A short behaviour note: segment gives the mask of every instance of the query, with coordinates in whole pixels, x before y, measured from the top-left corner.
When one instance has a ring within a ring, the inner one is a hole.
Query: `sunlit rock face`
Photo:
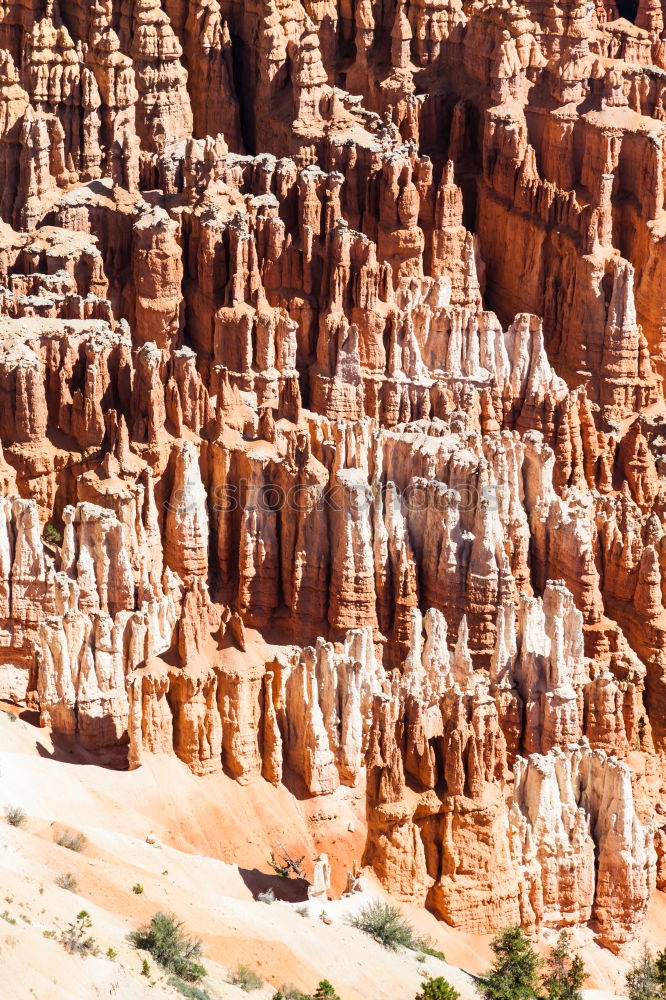
[[[517,921],[531,931],[591,922],[601,943],[617,951],[638,934],[655,887],[666,888],[665,750],[666,730],[666,417],[662,381],[666,368],[663,15],[658,4],[640,2],[635,25],[616,17],[614,4],[465,5],[455,0],[374,3],[369,0],[8,0],[0,17],[0,695],[37,710],[41,725],[119,767],[139,767],[149,753],[175,754],[200,776],[223,770],[240,783],[268,781],[308,800],[357,790],[367,833],[363,860],[395,896],[421,902],[455,927],[484,934]]]

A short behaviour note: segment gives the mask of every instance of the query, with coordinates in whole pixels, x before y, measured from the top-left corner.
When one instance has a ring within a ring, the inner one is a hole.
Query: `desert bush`
[[[438,959],[444,962],[446,961],[444,953],[434,947],[431,938],[416,938],[413,945],[414,949],[424,954]]]
[[[70,873],[66,873],[58,876],[55,880],[55,884],[59,887],[66,890],[74,892],[77,890],[78,884],[76,878]]]
[[[540,984],[538,980],[538,972],[542,963],[528,939],[520,927],[514,926],[499,932],[492,941],[491,948],[495,956],[493,967],[486,976],[479,979],[476,988],[478,993],[486,1000],[505,1000],[509,997],[518,1000],[533,1000],[540,996]]]
[[[311,996],[305,994],[295,987],[287,985],[283,985],[273,996],[272,1000],[312,1000]]]
[[[276,900],[275,894],[271,888],[258,894],[258,901],[268,905],[272,905]]]
[[[143,927],[129,935],[130,942],[137,948],[148,951],[160,966],[184,980],[192,982],[200,980],[206,975],[206,971],[199,961],[203,946],[199,939],[190,937],[184,931],[182,922],[178,921],[173,914],[166,914],[159,912],[154,914],[149,925]]]
[[[141,973],[144,976],[148,978],[150,977],[150,966],[148,960],[144,958],[142,962],[142,966]]]
[[[339,996],[332,985],[328,980],[321,980],[313,996],[312,1000],[340,1000]]]
[[[629,1000],[663,1000],[666,995],[666,990],[660,978],[659,955],[657,962],[646,944],[640,957],[626,975],[626,989]]]
[[[263,980],[255,971],[244,965],[239,965],[228,977],[228,982],[233,985],[239,986],[244,992],[250,992],[256,990],[261,989],[263,985]]]
[[[563,929],[559,934],[556,946],[551,949],[547,962],[546,973],[543,983],[544,995],[545,1000],[583,1000],[581,989],[587,977],[583,961],[579,955],[573,951],[571,935]]]
[[[428,980],[417,995],[415,1000],[459,1000],[460,995],[458,991],[453,987],[442,977],[437,977]]]
[[[132,888],[133,893],[136,894],[143,894],[144,890],[144,888],[140,883],[136,883]]]
[[[5,811],[5,817],[7,821],[11,826],[19,828],[25,824],[27,816],[24,810],[17,806],[8,806]]]
[[[89,914],[85,909],[78,913],[74,922],[70,923],[65,931],[61,932],[60,940],[68,952],[79,954],[85,957],[90,954],[96,955],[99,949],[94,938],[88,933],[92,927],[92,921]]]
[[[305,917],[309,917],[310,913],[309,907],[306,903],[301,905],[297,906],[293,910],[300,916]]]
[[[410,948],[417,948],[417,942],[413,929],[396,907],[382,901],[374,901],[367,904],[355,915],[350,920],[351,925],[371,936],[389,950],[396,951],[401,947]]]
[[[43,540],[48,544],[61,546],[63,540],[63,536],[53,524],[49,523],[45,527],[43,533]]]
[[[210,1000],[210,996],[207,991],[200,987],[187,983],[173,976],[168,979],[168,983],[182,995],[190,1000]]]
[[[70,831],[65,831],[56,838],[56,843],[60,846],[75,852],[81,853],[87,844],[87,839],[83,833],[74,833]]]
[[[662,989],[666,997],[666,948],[665,948],[657,954],[654,965],[655,965],[655,973],[658,982],[662,988]]]
[[[111,960],[115,960],[117,956],[117,952],[112,946],[108,946],[106,953],[106,957]]]

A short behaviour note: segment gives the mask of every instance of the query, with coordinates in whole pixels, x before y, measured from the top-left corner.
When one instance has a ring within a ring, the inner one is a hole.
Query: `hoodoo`
[[[666,192],[666,38],[661,4],[640,1],[633,24],[610,3],[429,0],[3,0],[0,17],[0,698],[30,710],[56,739],[122,771],[138,769],[153,754],[175,755],[200,778],[223,771],[240,785],[283,786],[301,802],[355,789],[364,844],[356,857],[395,898],[424,906],[457,930],[485,934],[518,924],[530,933],[580,925],[614,953],[640,937],[652,898],[666,887]],[[324,807],[313,896],[325,899],[331,881]]]

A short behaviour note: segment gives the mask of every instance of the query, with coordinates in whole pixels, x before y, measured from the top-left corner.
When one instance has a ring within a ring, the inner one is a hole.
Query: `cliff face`
[[[224,768],[240,782],[293,780],[306,796],[326,796],[341,784],[367,788],[366,862],[396,895],[419,898],[454,926],[484,933],[518,920],[530,929],[594,921],[600,940],[616,950],[639,929],[656,884],[664,889],[666,748],[666,363],[664,167],[666,39],[660,12],[641,6],[636,26],[585,3],[464,6],[452,0],[341,3],[291,0],[6,0],[0,11],[0,696],[29,704],[58,735],[133,768],[150,752],[174,753],[200,775]]]

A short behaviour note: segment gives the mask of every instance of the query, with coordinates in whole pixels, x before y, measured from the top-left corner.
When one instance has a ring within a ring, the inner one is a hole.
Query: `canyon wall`
[[[363,861],[397,897],[421,901],[454,927],[485,933],[518,921],[530,931],[590,922],[600,942],[616,951],[637,934],[654,891],[666,889],[666,359],[664,171],[666,38],[662,8],[640,4],[636,25],[618,17],[613,4],[462,4],[457,0],[1,0],[0,34],[0,696],[31,708],[56,737],[120,767],[138,767],[149,753],[174,753],[200,776],[223,769],[239,782],[285,782],[302,797],[330,796],[341,784],[365,791],[368,834]]]

